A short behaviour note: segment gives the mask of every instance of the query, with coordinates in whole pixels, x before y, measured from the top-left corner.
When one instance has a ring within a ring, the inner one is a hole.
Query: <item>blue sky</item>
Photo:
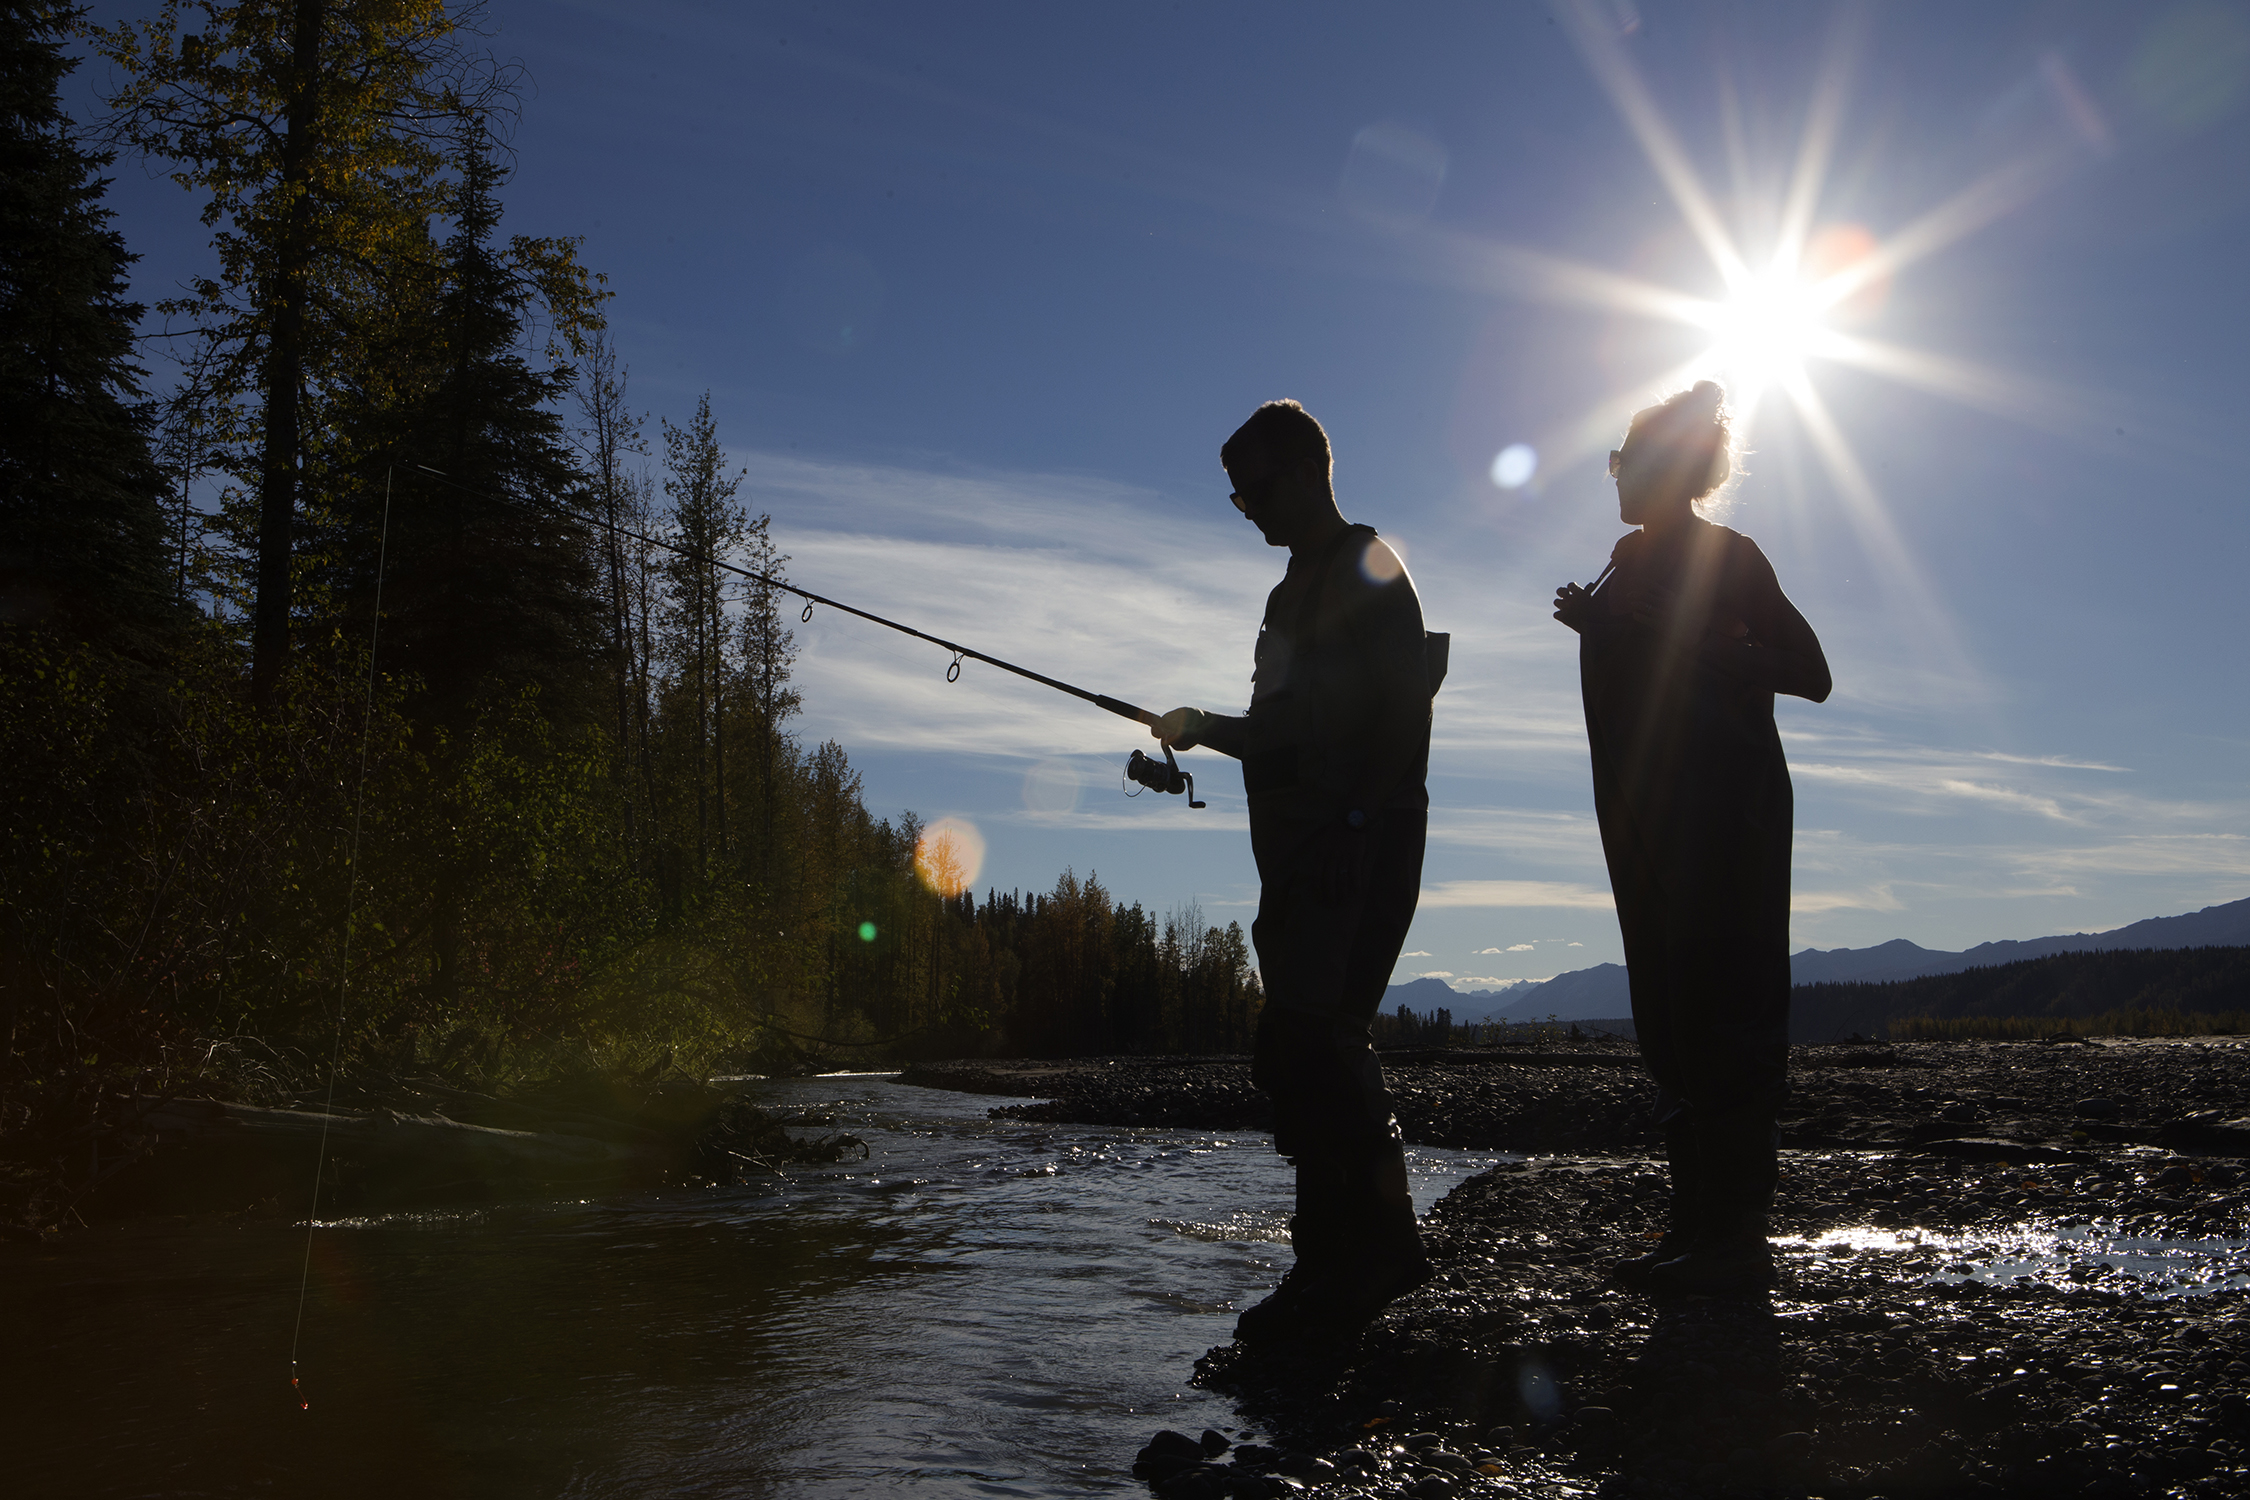
[[[1228,507],[1216,447],[1259,400],[1297,396],[1330,428],[1343,509],[1399,541],[1454,665],[1437,707],[1426,897],[1398,977],[1531,978],[1620,956],[1591,810],[1572,636],[1547,617],[1554,584],[1592,578],[1621,528],[1600,462],[1633,408],[1713,363],[1740,397],[1764,381],[1726,521],[1758,539],[1828,649],[1836,695],[1779,710],[1798,795],[1793,948],[1910,938],[1933,948],[2110,926],[2250,895],[2250,724],[2242,670],[2250,501],[2236,449],[2250,392],[2250,9],[2242,5],[1681,5],[1648,0],[1417,6],[634,5],[495,0],[492,46],[529,69],[507,231],[575,234],[616,292],[611,321],[637,404],[680,421],[708,388],[721,433],[803,583],[1144,706],[1240,709],[1261,601],[1282,563]],[[1191,754],[1209,809],[1117,791],[1137,728],[974,663],[949,687],[944,653],[827,612],[803,628],[804,734],[845,743],[877,808],[969,819],[988,845],[979,884],[1046,888],[1065,864],[1144,904],[1248,922],[1256,890],[1233,763]],[[205,258],[191,198],[124,162],[113,197],[151,299]],[[1778,237],[1866,282],[1812,324],[1786,300],[1743,323],[1722,262],[1757,296]],[[1520,442],[1540,459],[1528,484],[1501,489],[1494,458]]]

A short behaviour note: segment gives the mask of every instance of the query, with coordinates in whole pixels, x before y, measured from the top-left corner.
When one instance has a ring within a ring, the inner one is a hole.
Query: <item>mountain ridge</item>
[[[1802,950],[1790,958],[1792,983],[1880,983],[1963,971],[2074,951],[2250,945],[2250,897],[2174,916],[2148,918],[2103,932],[2063,934],[2025,940],[1994,940],[1960,951],[1931,950],[1902,938],[1860,949]],[[1425,1013],[1444,1005],[1456,1022],[1609,1019],[1630,1016],[1630,992],[1624,965],[1609,963],[1559,974],[1546,981],[1495,991],[1459,991],[1435,978],[1388,986],[1383,1007],[1389,1011],[1402,1003]]]

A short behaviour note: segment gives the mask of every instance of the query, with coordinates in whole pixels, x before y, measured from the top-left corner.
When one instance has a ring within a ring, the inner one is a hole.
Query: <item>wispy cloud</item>
[[[2064,769],[2071,769],[2130,774],[2130,768],[2102,762],[2077,760],[2058,755],[2040,756],[2023,756],[1994,751],[1976,752],[1978,758],[2005,763]]]
[[[1610,910],[1614,905],[1608,892],[1570,883],[1550,880],[1448,880],[1423,889],[1419,903],[1426,908],[1556,908]]]
[[[2028,793],[2012,788],[1979,783],[1957,776],[1948,776],[1923,766],[1849,765],[1804,760],[1791,765],[1792,775],[1803,779],[1899,793],[1925,804],[1924,811],[1937,811],[1926,804],[1965,800],[1986,803],[2069,822],[2070,818],[2056,798]]]
[[[1900,911],[1906,909],[1887,885],[1856,891],[1792,891],[1790,908],[1793,913],[1815,913],[1840,910]]]

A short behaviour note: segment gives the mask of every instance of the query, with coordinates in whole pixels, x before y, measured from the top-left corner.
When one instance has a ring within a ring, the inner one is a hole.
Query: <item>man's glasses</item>
[[[1262,500],[1270,493],[1280,476],[1271,474],[1261,483],[1254,487],[1254,493],[1246,494],[1241,491],[1230,492],[1228,497],[1240,513],[1247,515],[1250,504]]]
[[[1623,450],[1609,450],[1607,471],[1610,478],[1617,478],[1620,472],[1621,462],[1624,455]]]

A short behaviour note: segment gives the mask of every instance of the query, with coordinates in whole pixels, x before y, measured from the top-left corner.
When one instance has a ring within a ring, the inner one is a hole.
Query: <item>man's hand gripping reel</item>
[[[1166,745],[1162,764],[1136,748],[1132,753],[1124,773],[1127,780],[1161,793],[1187,795],[1190,808],[1203,809],[1207,803],[1195,799],[1193,775],[1180,769],[1170,747]],[[1139,792],[1128,792],[1129,796],[1138,796]]]

